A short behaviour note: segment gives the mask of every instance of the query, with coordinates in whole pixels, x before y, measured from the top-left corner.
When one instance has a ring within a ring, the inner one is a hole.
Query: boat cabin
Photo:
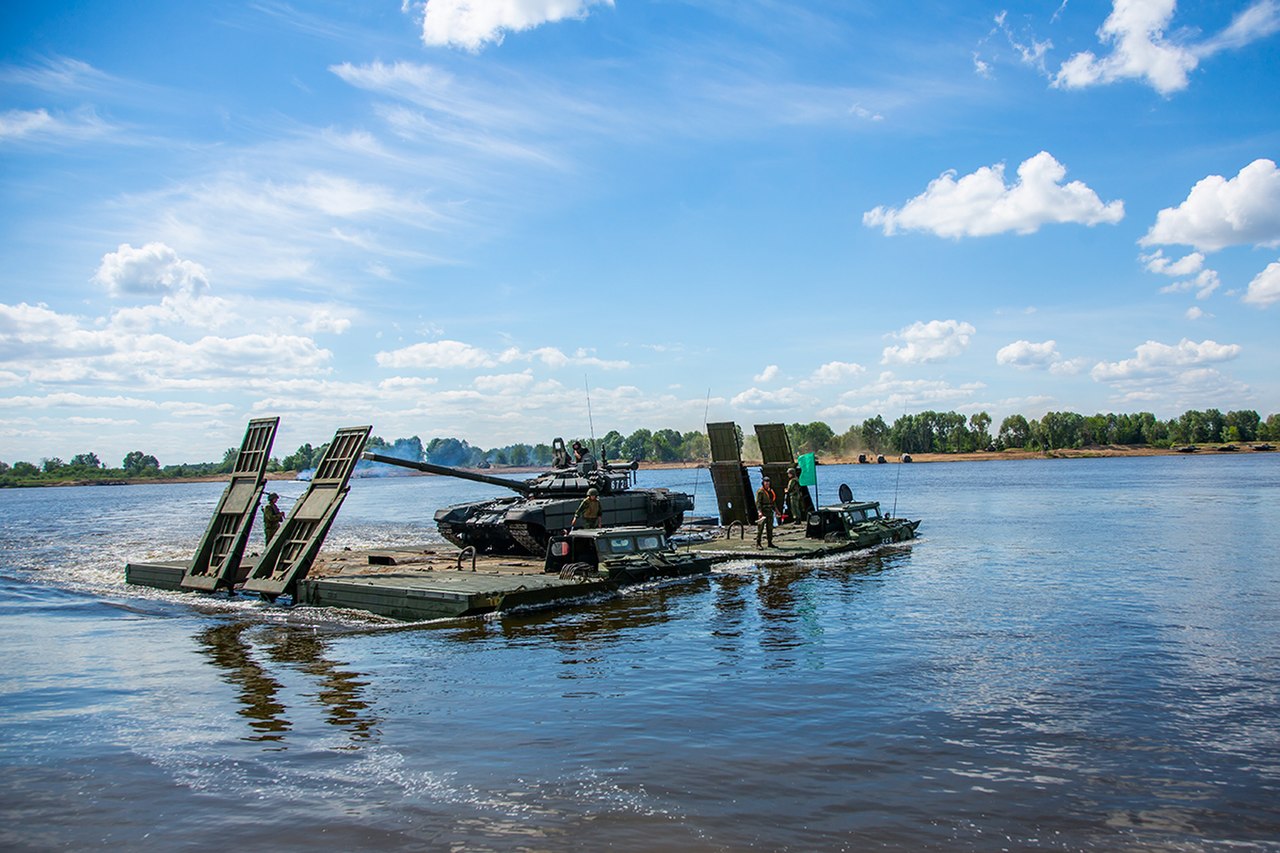
[[[809,515],[806,528],[806,537],[821,539],[832,533],[845,534],[855,525],[870,521],[874,522],[882,520],[879,503],[872,501],[850,501],[845,503],[820,507]]]
[[[667,541],[664,531],[659,528],[635,526],[572,531],[566,535],[552,537],[549,542],[544,572],[560,572],[565,566],[576,563],[583,563],[596,567],[605,562],[631,559],[650,554],[670,554],[675,548]]]

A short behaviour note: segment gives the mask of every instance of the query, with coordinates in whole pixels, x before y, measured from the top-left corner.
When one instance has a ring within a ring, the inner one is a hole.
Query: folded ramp
[[[758,516],[746,466],[741,462],[741,450],[736,424],[732,422],[707,423],[708,434],[712,454],[711,471],[721,523],[727,525],[735,521],[753,524]]]
[[[250,420],[233,467],[231,480],[224,492],[194,556],[183,575],[178,587],[184,589],[210,591],[233,586],[248,540],[264,486],[265,474],[279,421],[279,417]]]
[[[296,582],[305,576],[313,563],[339,509],[349,489],[349,480],[368,439],[371,426],[338,429],[317,466],[308,489],[296,503],[244,583],[243,589],[270,598],[286,593],[292,594]]]
[[[789,469],[798,466],[784,423],[754,425],[756,435],[761,450],[762,460],[761,470],[762,476],[769,476],[781,501],[789,478]],[[812,498],[807,487],[801,487],[804,504],[805,518],[814,510]]]

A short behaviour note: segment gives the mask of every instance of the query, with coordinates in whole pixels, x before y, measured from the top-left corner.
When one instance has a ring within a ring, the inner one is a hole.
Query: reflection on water
[[[313,696],[324,709],[326,723],[346,730],[353,741],[367,740],[376,721],[369,713],[368,705],[361,699],[361,689],[367,686],[357,673],[345,670],[325,656],[327,642],[314,632],[277,626],[263,627],[241,621],[206,628],[195,637],[200,649],[220,671],[224,680],[240,689],[238,698],[242,706],[237,713],[246,719],[254,733],[243,740],[261,742],[283,742],[293,723],[285,716],[288,709],[279,698],[283,685],[255,660],[253,645],[246,637],[261,634],[261,643],[270,661],[292,666],[316,680],[320,688]]]
[[[223,678],[240,689],[239,697],[243,707],[237,712],[249,720],[249,725],[257,734],[245,739],[261,741],[279,741],[284,739],[279,733],[291,728],[289,721],[282,716],[286,708],[275,698],[282,685],[253,660],[249,645],[240,638],[250,628],[248,624],[240,623],[213,627],[201,632],[196,638],[214,665],[224,670]]]

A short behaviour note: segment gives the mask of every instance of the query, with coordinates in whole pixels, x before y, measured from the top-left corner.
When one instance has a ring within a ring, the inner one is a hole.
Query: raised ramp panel
[[[180,583],[181,588],[209,591],[234,585],[264,487],[265,474],[279,421],[279,417],[250,420],[233,467],[231,480],[225,489],[208,527]]]
[[[789,479],[788,469],[796,467],[797,463],[791,443],[784,424],[759,424],[754,426],[762,457],[761,474],[769,477],[780,499],[784,501],[783,494]],[[805,517],[814,510],[812,497],[807,487],[802,487]]]
[[[712,462],[741,462],[741,452],[735,422],[707,423],[708,436],[711,447]]]
[[[317,467],[307,491],[296,503],[244,583],[243,590],[271,597],[292,592],[296,582],[305,576],[313,562],[349,489],[348,482],[367,441],[371,426],[338,429]]]
[[[735,422],[719,422],[706,424],[712,452],[711,474],[721,523],[727,525],[737,520],[745,524],[753,524],[758,516],[747,470],[742,461],[737,429]]]

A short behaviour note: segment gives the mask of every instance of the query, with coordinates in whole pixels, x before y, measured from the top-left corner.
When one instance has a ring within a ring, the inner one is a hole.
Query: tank
[[[473,547],[480,553],[545,556],[549,538],[569,529],[578,508],[590,488],[596,488],[602,510],[602,527],[637,525],[663,528],[669,535],[682,525],[685,511],[693,509],[693,496],[663,488],[636,488],[634,462],[624,466],[598,465],[593,462],[576,465],[570,462],[561,438],[552,443],[557,458],[554,468],[527,480],[521,481],[429,463],[399,459],[372,452],[362,454],[366,460],[487,484],[513,491],[515,495],[454,505],[435,511],[435,521],[442,536],[459,547]]]

